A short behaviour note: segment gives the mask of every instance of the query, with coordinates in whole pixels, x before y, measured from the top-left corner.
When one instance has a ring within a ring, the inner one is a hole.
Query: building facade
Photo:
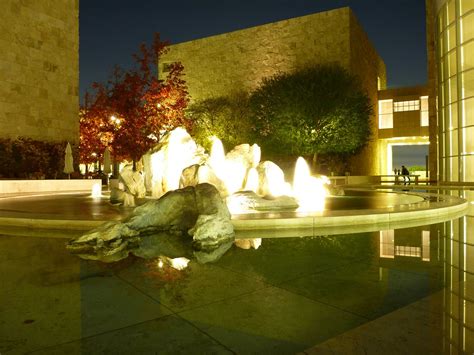
[[[79,138],[78,115],[79,101],[79,60],[78,56],[79,40],[79,25],[78,20],[79,0],[56,1],[42,0],[28,1],[0,0],[1,19],[0,24],[0,138],[9,138],[26,137],[47,141],[56,141],[67,140],[71,142],[77,142]]]
[[[440,181],[453,183],[474,182],[474,0],[439,0],[433,3],[428,2],[428,7],[435,6],[428,11],[432,11],[434,26],[434,39],[436,48],[434,69],[436,70],[437,84],[438,122],[439,177]]]
[[[170,62],[180,61],[184,66],[190,95],[193,101],[230,94],[234,91],[250,91],[257,87],[262,79],[283,72],[287,72],[312,65],[337,63],[361,79],[363,87],[367,92],[376,110],[378,89],[384,89],[386,85],[385,65],[350,9],[347,7],[290,19],[178,44],[170,46],[170,51],[160,59],[159,68],[160,75],[164,75]],[[379,174],[377,134],[377,116],[375,112],[372,118],[373,135],[365,150],[351,161],[351,174]]]

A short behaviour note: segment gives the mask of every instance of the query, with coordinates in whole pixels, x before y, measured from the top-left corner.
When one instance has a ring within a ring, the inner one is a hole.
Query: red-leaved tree
[[[185,119],[184,111],[189,101],[186,84],[183,78],[183,66],[179,63],[172,64],[165,80],[159,80],[154,70],[161,55],[167,52],[169,43],[161,41],[160,36],[156,33],[151,47],[141,44],[139,53],[133,55],[135,67],[126,71],[116,66],[112,76],[106,84],[93,83],[94,94],[90,103],[84,109],[85,113],[81,119],[81,157],[90,155],[92,150],[103,152],[106,146],[112,147],[112,152],[115,159],[119,160],[123,159],[132,160],[134,164],[151,148],[156,145],[162,135],[168,131],[180,126],[189,127],[189,121]]]

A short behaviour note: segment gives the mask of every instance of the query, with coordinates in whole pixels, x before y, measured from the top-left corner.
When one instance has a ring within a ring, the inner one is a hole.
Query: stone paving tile
[[[151,266],[151,263],[143,262],[138,262],[118,272],[117,275],[173,311],[178,312],[252,292],[269,286],[260,279],[249,277],[227,269],[222,268],[214,264],[207,264],[201,265],[192,260],[186,269],[179,271],[166,266],[161,269]]]
[[[438,298],[439,294],[435,294],[384,316],[326,341],[304,351],[304,354],[374,354],[441,354],[445,352],[443,346],[443,319],[441,314],[436,314],[425,309],[417,303],[430,303],[429,298]]]
[[[279,284],[280,287],[309,298],[341,309],[369,319],[373,319],[418,300],[442,288],[441,281],[431,278],[429,274],[407,272],[395,269],[387,269],[371,263],[355,262],[349,265],[305,276]]]
[[[260,248],[256,250],[245,250],[234,248],[229,251],[219,260],[218,265],[246,275],[252,277],[260,278],[264,281],[272,284],[276,284],[308,274],[341,266],[359,259],[370,259],[375,252],[372,247],[373,233],[360,234],[341,236],[342,240],[335,237],[307,237],[297,238],[263,239]]]
[[[200,331],[190,324],[179,317],[172,315],[139,324],[68,343],[47,348],[32,352],[32,354],[57,355],[67,354],[71,355],[90,354],[200,354],[232,354],[232,352],[207,335]]]
[[[22,353],[39,348],[130,325],[170,314],[170,310],[153,300],[125,282],[110,274],[102,274],[85,273],[82,269],[83,261],[70,255],[65,249],[64,241],[58,239],[10,237],[0,236],[0,268],[1,272],[0,303],[0,354]]]
[[[184,318],[238,354],[259,354],[263,353],[278,354],[293,354],[306,348],[311,344],[316,344],[363,323],[364,319],[275,287],[270,287],[239,297],[226,300],[179,313]]]

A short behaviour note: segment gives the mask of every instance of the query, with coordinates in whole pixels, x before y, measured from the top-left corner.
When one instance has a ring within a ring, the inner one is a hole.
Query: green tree
[[[227,96],[214,97],[198,101],[188,107],[187,116],[193,123],[191,133],[197,142],[209,150],[211,142],[210,137],[215,136],[219,138],[223,143],[224,147],[228,150],[239,144],[246,143],[251,143],[252,135],[252,125],[249,120],[250,118],[248,94],[244,92],[236,92]]]
[[[303,69],[290,73],[278,74],[272,77],[264,79],[261,84],[251,95],[250,102],[254,124],[255,141],[262,146],[263,150],[275,155],[299,155],[306,156],[313,155],[313,161],[317,154],[338,154],[345,155],[354,153],[366,144],[370,136],[370,117],[372,110],[369,98],[362,89],[359,80],[340,66],[332,65],[323,65]]]

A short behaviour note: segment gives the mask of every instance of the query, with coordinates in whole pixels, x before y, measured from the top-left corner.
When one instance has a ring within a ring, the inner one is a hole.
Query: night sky
[[[426,83],[427,78],[425,34],[425,15],[424,0],[355,0],[351,1],[335,0],[198,0],[165,1],[149,0],[141,1],[119,0],[80,0],[80,89],[82,97],[93,81],[105,81],[115,64],[127,67],[132,64],[131,55],[138,51],[139,43],[151,41],[154,32],[161,32],[162,39],[177,43],[281,20],[345,6],[351,7],[386,65],[389,87],[410,86]]]

